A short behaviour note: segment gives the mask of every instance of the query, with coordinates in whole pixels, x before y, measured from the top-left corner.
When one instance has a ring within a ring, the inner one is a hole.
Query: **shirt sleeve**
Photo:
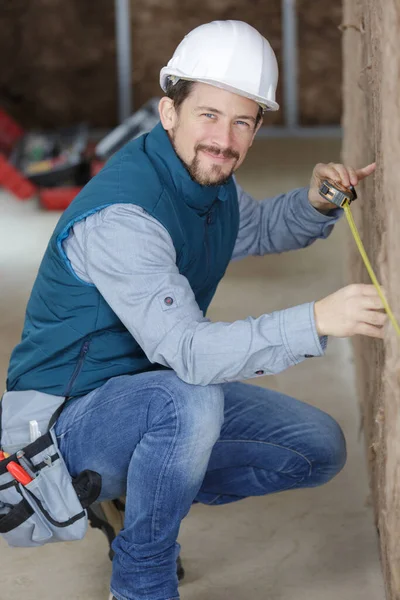
[[[231,260],[238,260],[250,255],[262,255],[304,248],[313,243],[316,239],[329,237],[334,225],[343,214],[343,210],[339,208],[333,210],[327,215],[322,214],[312,206],[308,199],[309,188],[299,188],[278,196],[259,201],[255,199],[243,190],[236,181],[240,214],[239,232]]]
[[[324,351],[316,330],[314,318],[314,303],[308,303],[268,314],[255,318],[251,317],[233,322],[212,322],[204,316],[197,303],[189,282],[178,270],[173,242],[167,230],[156,220],[139,207],[128,205],[114,205],[99,212],[84,230],[84,243],[80,244],[82,267],[86,282],[93,283],[116,314],[141,347],[150,361],[173,369],[182,380],[190,384],[205,385],[253,378],[266,374],[277,373],[310,357],[323,355]],[[81,223],[76,231],[80,236],[83,232]]]

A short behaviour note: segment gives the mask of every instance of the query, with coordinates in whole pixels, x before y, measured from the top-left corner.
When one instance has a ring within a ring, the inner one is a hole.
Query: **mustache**
[[[221,155],[225,158],[234,158],[238,160],[240,156],[238,152],[230,148],[223,149],[213,146],[209,146],[202,144],[198,144],[195,149],[197,154],[198,151],[205,151],[216,156],[220,156]]]

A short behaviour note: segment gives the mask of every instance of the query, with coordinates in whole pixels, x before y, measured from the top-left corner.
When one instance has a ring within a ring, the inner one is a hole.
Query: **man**
[[[270,390],[238,382],[283,370],[311,356],[323,356],[328,334],[339,337],[361,334],[381,338],[385,315],[373,285],[349,286],[322,300],[231,323],[211,322],[204,315],[230,260],[305,247],[318,238],[326,238],[342,212],[323,200],[317,191],[323,178],[330,178],[348,187],[374,171],[374,164],[358,171],[338,164],[319,164],[314,169],[310,186],[259,203],[243,191],[233,178],[261,125],[263,111],[276,109],[277,62],[269,43],[254,29],[243,22],[223,21],[200,26],[185,37],[161,75],[161,86],[166,93],[159,105],[161,123],[149,134],[127,144],[86,187],[60,218],[43,260],[29,301],[22,340],[12,354],[7,390],[34,390],[70,398],[56,425],[59,446],[72,476],[87,468],[102,475],[101,501],[126,494],[125,526],[115,540],[111,594],[118,600],[173,600],[179,598],[176,573],[178,527],[194,501],[214,505],[236,501],[246,497],[323,484],[339,473],[345,462],[345,442],[340,427],[330,416],[311,406]]]

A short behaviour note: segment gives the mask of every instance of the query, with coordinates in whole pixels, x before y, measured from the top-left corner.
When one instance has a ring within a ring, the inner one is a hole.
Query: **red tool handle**
[[[14,479],[20,483],[24,486],[33,481],[32,477],[19,465],[16,462],[12,461],[6,465],[6,468],[9,472],[14,478]]]

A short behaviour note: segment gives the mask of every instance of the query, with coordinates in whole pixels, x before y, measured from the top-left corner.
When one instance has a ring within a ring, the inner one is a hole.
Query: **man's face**
[[[176,112],[171,99],[163,98],[160,104],[160,113],[163,126],[168,132],[176,152],[195,181],[200,184],[208,186],[212,185],[217,186],[225,182],[242,163],[261,123],[255,127],[259,107],[256,102],[233,93],[202,83],[195,83],[190,94]]]

